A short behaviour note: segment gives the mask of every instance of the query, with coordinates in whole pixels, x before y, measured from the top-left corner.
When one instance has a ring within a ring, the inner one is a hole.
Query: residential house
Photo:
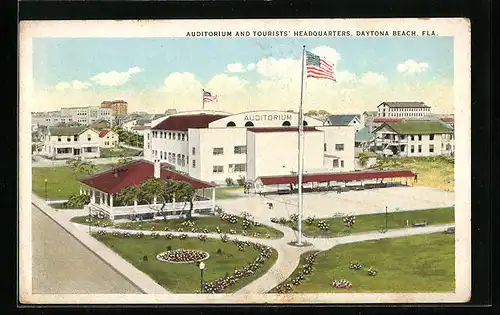
[[[108,129],[104,129],[99,133],[100,143],[100,147],[103,148],[109,148],[117,146],[119,143],[119,135],[115,132],[112,130]]]
[[[360,119],[360,115],[353,114],[350,114],[346,115],[329,115],[326,120],[327,124],[331,125],[342,126],[354,126],[355,131],[357,132],[361,129],[363,128],[363,124],[362,124]]]
[[[95,158],[100,157],[100,144],[98,132],[88,127],[48,127],[46,135],[44,139],[44,146],[42,154],[50,158],[54,159]]]
[[[454,131],[443,123],[436,121],[407,120],[407,121],[383,123],[381,126],[374,130],[376,137],[374,143],[376,153],[386,156],[410,157],[423,156],[454,155],[455,146],[454,145]]]

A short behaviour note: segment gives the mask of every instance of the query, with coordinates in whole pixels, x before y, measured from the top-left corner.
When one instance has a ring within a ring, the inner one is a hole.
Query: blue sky
[[[336,71],[347,70],[356,74],[369,71],[380,73],[390,79],[397,75],[396,64],[409,59],[426,62],[431,65],[430,69],[421,75],[420,80],[453,79],[453,43],[451,37],[385,38],[370,38],[230,38],[211,39],[199,38],[192,39],[180,38],[52,38],[34,39],[34,83],[40,87],[52,86],[62,81],[80,80],[85,81],[99,72],[126,71],[131,67],[137,66],[145,70],[135,75],[133,79],[126,83],[129,88],[153,86],[161,86],[164,79],[172,72],[191,72],[203,83],[209,81],[215,74],[224,72],[227,64],[234,63],[250,64],[266,57],[300,59],[302,44],[311,49],[320,46],[331,46],[342,56]],[[251,81],[258,79],[255,72],[248,72],[242,76]]]
[[[199,109],[200,103],[200,92],[204,88],[219,96],[219,102],[212,104],[213,109],[231,111],[251,110],[256,108],[269,109],[289,109],[296,101],[300,85],[300,60],[303,44],[312,51],[325,57],[335,64],[337,83],[308,80],[305,95],[304,108],[320,108],[334,112],[371,110],[382,101],[424,101],[444,112],[453,111],[453,37],[344,37],[300,38],[296,37],[224,38],[34,38],[33,45],[34,106],[39,110],[53,110],[63,106],[98,105],[102,100],[123,99],[128,101],[130,110],[144,110],[152,112],[164,112],[168,107],[183,110]]]

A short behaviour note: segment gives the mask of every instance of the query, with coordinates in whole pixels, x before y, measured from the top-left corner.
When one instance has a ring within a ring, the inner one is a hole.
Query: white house
[[[179,113],[168,117],[145,133],[144,144],[144,158],[150,161],[158,159],[193,177],[207,182],[224,183],[227,178],[237,179],[243,177],[249,180],[274,171],[273,175],[288,174],[297,171],[298,142],[298,114],[284,111],[263,110],[233,114],[207,111]],[[354,170],[354,128],[350,126],[336,126],[324,125],[322,121],[304,116],[304,124],[306,128],[304,135],[305,169],[309,171],[333,169],[340,172]],[[307,130],[313,126],[315,130]]]
[[[376,135],[374,141],[375,151],[380,154],[387,156],[396,156],[405,157],[451,155],[454,155],[455,146],[454,145],[454,131],[444,124],[437,121],[426,121],[411,120],[391,123],[385,123],[373,131]]]
[[[117,146],[119,143],[119,136],[117,133],[110,129],[104,129],[99,133],[100,143],[100,147],[103,148],[111,148]]]
[[[96,158],[100,156],[100,140],[98,132],[88,127],[49,127],[46,135],[44,138],[44,145],[42,154],[50,158],[57,159],[88,158]]]
[[[331,125],[342,126],[352,126],[354,127],[356,132],[357,132],[364,127],[364,126],[360,118],[360,115],[352,114],[348,114],[350,115],[329,115],[326,120],[327,124]]]

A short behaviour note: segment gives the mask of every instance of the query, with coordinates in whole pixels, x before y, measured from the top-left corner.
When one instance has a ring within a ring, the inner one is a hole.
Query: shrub
[[[233,179],[228,177],[228,178],[225,179],[226,185],[229,186],[234,186],[234,181]]]
[[[143,261],[148,261],[148,259],[147,255],[144,255],[143,257]]]
[[[217,254],[220,254],[218,255],[222,254],[222,249],[220,248],[217,249]]]
[[[297,213],[293,213],[288,217],[290,217],[290,221],[294,222],[298,222],[298,219],[299,217]]]
[[[167,251],[173,250],[172,249],[171,245],[168,245],[167,247]]]
[[[312,225],[314,222],[314,217],[309,216],[309,217],[306,218],[305,223],[309,225]]]
[[[78,209],[83,209],[84,206],[90,203],[90,196],[86,195],[82,195],[76,194],[78,195],[72,195],[66,203],[65,203],[67,208]]]
[[[245,180],[246,180],[244,176],[240,175],[238,179],[237,178],[237,182],[238,186],[244,186],[245,184]]]

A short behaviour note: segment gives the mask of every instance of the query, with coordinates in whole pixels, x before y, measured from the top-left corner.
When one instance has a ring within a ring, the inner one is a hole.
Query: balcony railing
[[[376,141],[377,144],[404,144],[408,143],[408,140],[406,139],[385,139],[377,138]]]

